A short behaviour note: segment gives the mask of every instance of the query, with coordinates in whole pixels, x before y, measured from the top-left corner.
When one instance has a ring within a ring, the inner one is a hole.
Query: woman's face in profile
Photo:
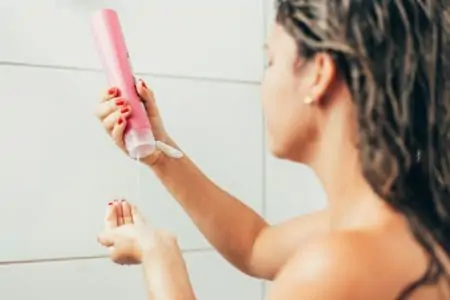
[[[280,24],[274,24],[267,42],[267,56],[268,60],[267,65],[262,83],[262,104],[267,128],[268,142],[270,149],[274,155],[280,158],[293,159],[297,156],[301,155],[300,150],[304,149],[314,131],[314,121],[313,114],[309,108],[305,105],[304,101],[310,91],[308,84],[309,71],[304,60],[298,54],[298,47],[294,39],[286,31]]]

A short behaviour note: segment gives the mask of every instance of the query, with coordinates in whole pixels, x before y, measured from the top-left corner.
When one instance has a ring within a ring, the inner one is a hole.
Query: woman
[[[262,84],[263,102],[271,150],[277,157],[310,165],[320,179],[327,193],[329,205],[326,210],[292,220],[277,226],[270,226],[249,208],[216,186],[202,174],[187,157],[176,160],[158,152],[144,160],[183,207],[204,235],[224,257],[242,271],[255,277],[275,280],[268,298],[279,300],[302,299],[375,299],[450,299],[449,281],[450,227],[450,158],[447,152],[450,145],[449,70],[450,55],[448,17],[449,3],[443,0],[284,0],[278,0],[277,20],[268,43],[269,64]],[[148,273],[157,272],[159,287],[153,287],[149,278],[150,293],[166,289],[167,293],[181,293],[184,297],[173,295],[154,299],[194,299],[176,243],[170,235],[132,225],[127,232],[109,230],[101,240],[107,247],[114,244],[113,237],[128,247],[140,245],[130,261],[143,262]],[[123,149],[123,132],[129,112],[121,115],[120,96],[113,88],[99,107],[99,117],[114,140]],[[151,92],[141,80],[137,86],[158,139],[178,147],[164,130]],[[166,253],[172,262],[152,268],[152,252]],[[126,260],[133,251],[122,251],[112,257],[117,261]],[[165,281],[165,272],[178,276],[178,281]]]

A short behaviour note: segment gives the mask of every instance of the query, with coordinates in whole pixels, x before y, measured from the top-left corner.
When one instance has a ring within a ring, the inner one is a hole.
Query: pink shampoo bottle
[[[136,91],[135,84],[135,80],[129,59],[129,55],[123,35],[122,30],[118,16],[114,10],[108,9],[104,9],[95,13],[92,19],[92,25],[93,33],[96,44],[109,85],[117,87],[120,91],[121,95],[129,102],[132,112],[128,119],[127,128],[125,129],[124,140],[126,148],[130,156],[134,159],[138,159],[143,158],[151,154],[155,149],[155,141],[150,124],[144,106]]]

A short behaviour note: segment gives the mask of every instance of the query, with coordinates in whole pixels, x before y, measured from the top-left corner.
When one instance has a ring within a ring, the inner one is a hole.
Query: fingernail
[[[143,88],[147,89],[147,87],[145,83],[141,78],[140,81]]]
[[[115,96],[117,92],[117,88],[113,87],[108,90],[108,94],[111,96]]]
[[[117,106],[121,106],[125,104],[125,101],[123,100],[117,100],[116,103]]]
[[[118,119],[118,124],[120,125],[125,121],[121,118]]]
[[[125,202],[126,200],[125,199],[121,199],[121,202]]]
[[[115,203],[113,202],[109,202],[108,205],[109,206],[113,205]]]
[[[130,111],[129,108],[122,108],[121,111],[122,114],[128,113]]]

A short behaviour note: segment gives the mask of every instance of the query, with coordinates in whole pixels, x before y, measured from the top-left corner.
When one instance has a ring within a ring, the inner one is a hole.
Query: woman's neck
[[[316,173],[322,184],[327,195],[328,201],[332,216],[332,225],[336,227],[347,226],[352,226],[355,222],[358,223],[362,217],[364,222],[379,221],[378,208],[387,207],[376,194],[372,189],[363,174],[358,152],[351,131],[346,128],[347,122],[336,118],[349,118],[343,114],[339,114],[334,118],[330,118],[328,124],[322,128],[321,136],[322,138],[317,144],[316,150],[309,163],[309,164]]]

